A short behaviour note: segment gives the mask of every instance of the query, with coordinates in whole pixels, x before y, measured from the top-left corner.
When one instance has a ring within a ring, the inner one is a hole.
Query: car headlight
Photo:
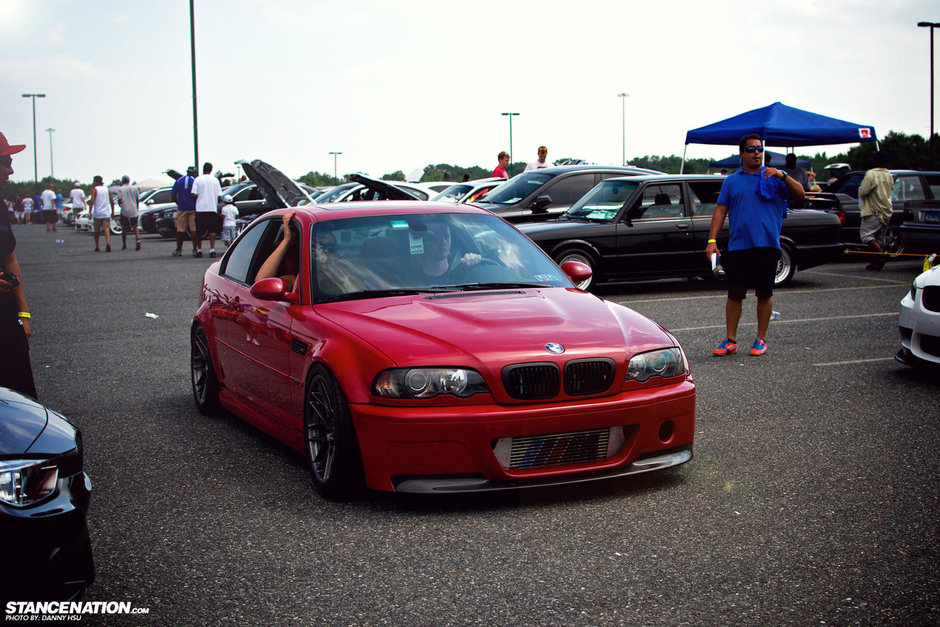
[[[670,348],[652,351],[636,355],[630,360],[625,379],[643,382],[654,376],[658,376],[664,378],[684,375],[686,370],[685,362],[681,350],[677,347]]]
[[[0,461],[0,502],[15,506],[26,506],[41,500],[55,492],[58,476],[58,467],[48,460],[13,460],[11,461]]]
[[[384,371],[377,376],[373,384],[373,393],[378,396],[388,398],[421,399],[431,398],[440,394],[450,394],[464,399],[474,394],[489,392],[482,376],[474,370],[459,368],[401,368]]]

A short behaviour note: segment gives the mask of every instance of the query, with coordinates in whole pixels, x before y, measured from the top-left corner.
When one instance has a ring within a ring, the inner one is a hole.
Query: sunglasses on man
[[[0,164],[8,168],[10,168],[12,164],[12,156],[10,155],[3,155],[5,156],[0,156]]]
[[[764,148],[761,146],[749,146],[745,148],[745,152],[749,154],[758,153],[760,153],[764,152]]]

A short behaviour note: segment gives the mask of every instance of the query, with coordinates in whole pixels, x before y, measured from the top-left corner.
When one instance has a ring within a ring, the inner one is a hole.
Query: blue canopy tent
[[[757,133],[763,138],[765,145],[787,147],[866,142],[877,142],[874,127],[852,123],[794,108],[777,102],[768,106],[752,110],[712,124],[688,131],[685,144],[686,149],[690,143],[721,145],[737,145],[741,137],[750,133]],[[685,153],[684,149],[682,169],[684,169]]]

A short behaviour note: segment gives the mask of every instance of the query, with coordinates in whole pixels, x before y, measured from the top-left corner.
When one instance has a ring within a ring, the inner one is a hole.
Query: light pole
[[[334,156],[334,179],[338,186],[339,182],[337,172],[337,159],[339,155],[344,154],[340,151],[330,151],[329,154]]]
[[[38,182],[38,162],[36,146],[36,113],[35,98],[45,98],[46,94],[23,94],[22,97],[27,98],[32,98],[33,129],[33,141],[34,163],[34,182]]]
[[[622,147],[622,165],[626,166],[625,149],[625,101],[629,94],[625,93],[619,93],[617,97],[620,97],[622,101],[622,136],[623,140]]]
[[[199,169],[198,144],[197,102],[196,77],[195,42],[194,11],[194,0],[190,0],[191,49],[192,85],[193,113],[194,149],[194,161],[193,165]]]
[[[508,173],[510,178],[513,176],[512,167],[513,147],[512,149],[512,120],[513,116],[517,116],[521,114],[517,112],[504,112],[500,115],[509,117],[509,132],[510,156],[509,171]]]
[[[926,27],[930,28],[930,136],[932,137],[934,133],[934,37],[933,32],[935,28],[940,27],[940,23],[922,21],[917,24],[918,27]]]
[[[52,133],[56,130],[53,128],[44,129],[49,133],[50,151],[50,178],[54,178],[53,148]]]

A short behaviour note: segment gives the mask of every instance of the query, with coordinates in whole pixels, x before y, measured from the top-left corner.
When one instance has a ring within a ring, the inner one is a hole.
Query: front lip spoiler
[[[692,459],[692,447],[691,445],[660,455],[639,459],[628,467],[590,475],[568,475],[560,477],[542,478],[529,481],[490,481],[481,477],[426,477],[406,479],[394,487],[396,492],[416,494],[449,494],[499,491],[573,484],[616,478],[660,470],[682,464]]]

